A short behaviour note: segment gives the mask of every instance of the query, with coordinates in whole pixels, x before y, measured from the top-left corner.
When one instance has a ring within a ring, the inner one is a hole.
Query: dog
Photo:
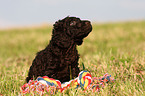
[[[49,44],[46,48],[39,52],[37,54],[30,67],[29,71],[28,76],[26,79],[27,83],[30,79],[35,79],[39,76],[47,76],[54,79],[60,80],[61,82],[65,82],[71,80],[69,79],[73,78],[77,77],[80,71],[79,67],[78,66],[79,55],[76,47],[78,46],[76,45],[80,45],[83,43],[83,39],[88,36],[88,35],[92,30],[92,26],[90,21],[86,20],[80,20],[79,18],[75,17],[65,17],[65,18],[56,22],[55,23],[53,26],[52,37]]]

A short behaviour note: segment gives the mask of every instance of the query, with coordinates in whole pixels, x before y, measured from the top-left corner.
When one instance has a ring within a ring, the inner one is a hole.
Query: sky
[[[89,20],[93,22],[105,22],[120,21],[139,20],[145,20],[145,0],[0,0],[0,28],[4,28],[16,26],[20,26],[39,25],[45,23],[55,23],[57,20],[65,18],[67,16],[74,16],[78,17],[82,19]]]

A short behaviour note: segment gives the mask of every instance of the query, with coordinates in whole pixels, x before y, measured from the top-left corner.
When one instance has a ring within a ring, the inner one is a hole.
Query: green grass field
[[[79,63],[80,69],[82,69],[82,63],[85,65],[86,69],[91,72],[92,76],[101,76],[107,73],[112,74],[110,75],[116,79],[115,83],[108,85],[98,93],[99,92],[93,93],[89,91],[85,92],[79,89],[76,92],[74,89],[70,89],[63,93],[56,93],[57,96],[61,95],[78,96],[84,95],[89,96],[99,95],[104,96],[110,95],[125,96],[145,96],[145,21],[139,21],[137,22],[123,22],[115,23],[97,24],[93,24],[93,30],[91,34],[85,39],[83,44],[77,48],[80,54],[80,58]],[[45,27],[30,28],[3,30],[0,31],[0,95],[7,96],[15,96],[19,95],[20,88],[24,83],[26,75],[27,77],[28,70],[35,56],[35,54],[46,46],[51,38],[51,34],[52,26],[43,26]]]

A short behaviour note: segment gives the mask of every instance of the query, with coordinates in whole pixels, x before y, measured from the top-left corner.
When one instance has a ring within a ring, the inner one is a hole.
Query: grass
[[[89,91],[85,92],[79,89],[78,90],[70,89],[63,93],[57,93],[56,96],[63,95],[67,96],[68,95],[73,96],[80,95],[78,96],[85,95],[104,95],[102,96],[111,95],[115,95],[119,96],[122,95],[129,96],[127,95],[134,96],[145,96],[145,38],[145,21],[140,21],[136,22],[121,22],[115,23],[97,24],[93,24],[93,30],[91,34],[85,39],[83,45],[79,46],[78,49],[80,56],[79,65],[82,70],[83,68],[83,64],[85,65],[86,69],[91,72],[92,76],[101,76],[107,73],[111,74],[116,80],[115,83],[107,86],[98,93],[98,92],[93,93]],[[0,82],[0,94],[3,94],[3,96],[14,96],[19,95],[20,88],[24,83],[25,77],[27,76],[28,70],[36,53],[37,52],[42,49],[48,44],[51,38],[51,34],[52,26],[48,27],[26,28],[20,29],[0,30]]]

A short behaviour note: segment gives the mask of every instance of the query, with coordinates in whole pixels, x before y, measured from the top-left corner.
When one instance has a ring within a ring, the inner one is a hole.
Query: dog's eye
[[[73,26],[77,24],[75,23],[77,22],[73,21],[71,23],[70,21],[70,26]]]

